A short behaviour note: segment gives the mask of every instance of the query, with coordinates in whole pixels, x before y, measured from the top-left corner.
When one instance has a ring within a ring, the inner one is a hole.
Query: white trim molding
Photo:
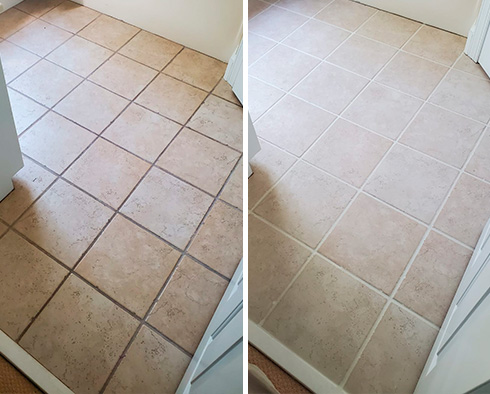
[[[468,33],[468,37],[465,49],[465,53],[474,61],[478,63],[483,46],[485,38],[487,34],[490,24],[490,0],[482,0],[480,10],[477,18],[474,24]]]

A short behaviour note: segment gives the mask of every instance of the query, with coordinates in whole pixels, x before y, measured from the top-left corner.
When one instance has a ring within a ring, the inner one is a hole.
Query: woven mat
[[[5,359],[0,355],[0,394],[40,394],[41,392],[21,373],[14,367]]]

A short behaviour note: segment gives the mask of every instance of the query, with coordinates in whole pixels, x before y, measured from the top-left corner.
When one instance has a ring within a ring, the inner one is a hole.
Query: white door
[[[480,55],[479,62],[482,67],[489,76],[490,74],[490,28],[488,28],[483,46],[482,51]]]
[[[442,393],[446,394],[481,393],[490,393],[490,240],[490,219],[482,234],[440,331],[415,391],[416,394],[427,394]]]
[[[232,87],[233,92],[237,97],[240,102],[243,106],[243,39],[235,52],[232,56],[228,64],[227,69],[225,73],[224,78]]]
[[[243,393],[243,260],[239,265],[211,321],[177,390],[177,394],[236,394]]]

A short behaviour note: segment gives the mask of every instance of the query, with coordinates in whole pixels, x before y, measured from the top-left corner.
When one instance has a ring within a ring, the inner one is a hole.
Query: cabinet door
[[[490,76],[490,26],[487,31],[486,37],[483,46],[482,51],[480,55],[479,62],[482,67],[486,73]]]

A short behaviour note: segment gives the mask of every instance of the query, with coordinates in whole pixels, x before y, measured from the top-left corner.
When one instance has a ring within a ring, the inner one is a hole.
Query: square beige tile
[[[363,353],[345,386],[345,390],[353,394],[376,393],[412,393],[416,385],[437,334],[436,330],[416,316],[392,304],[388,309]]]
[[[292,156],[272,145],[260,139],[261,150],[250,161],[253,173],[248,179],[248,197],[249,209],[253,208],[258,201],[267,191],[294,163],[297,160]]]
[[[50,112],[20,137],[20,144],[22,152],[32,158],[59,174],[65,171],[68,166],[83,152],[96,137],[95,135],[64,118],[56,113]]]
[[[110,17],[106,15],[102,15],[78,33],[78,35],[100,45],[101,45],[114,51],[118,50],[140,31],[140,29],[134,26],[125,23],[119,20]]]
[[[240,153],[195,132],[185,127],[172,142],[159,159],[156,164],[180,178],[213,195],[217,195],[240,157]]]
[[[340,114],[347,106],[361,91],[368,84],[369,80],[337,67],[328,63],[324,63],[315,69],[312,73],[293,89],[292,93],[310,102],[336,114]]]
[[[204,221],[196,236],[192,242],[189,251],[191,255],[228,278],[232,277],[243,255],[243,213],[240,211],[218,200]]]
[[[149,168],[150,164],[119,148],[113,144],[102,139],[98,139],[68,170],[65,174],[64,177],[92,195],[116,209],[122,204]]]
[[[385,299],[320,257],[315,255],[264,323],[264,328],[280,341],[338,385],[347,371],[385,303]]]
[[[296,241],[282,234],[253,215],[249,215],[249,237],[248,241],[249,247],[249,265],[248,269],[249,279],[249,317],[258,324],[266,315],[289,284],[310,255],[310,251]]]
[[[266,2],[259,0],[250,0],[248,3],[248,19],[250,20],[264,10],[270,6],[270,4]]]
[[[42,16],[41,19],[49,23],[71,32],[76,33],[86,26],[100,15],[97,11],[80,5],[71,1],[65,1],[55,8]]]
[[[161,74],[137,97],[136,102],[145,107],[182,124],[186,123],[198,108],[206,97],[206,93],[201,90],[162,74]]]
[[[69,267],[73,267],[109,220],[112,215],[112,211],[84,193],[60,179],[26,212],[16,224],[15,228],[49,253],[60,260]]]
[[[70,33],[57,27],[40,20],[36,20],[13,35],[8,39],[12,42],[38,55],[43,57],[67,40],[72,36]]]
[[[119,53],[132,59],[158,70],[162,70],[174,57],[183,47],[178,44],[161,37],[142,30],[123,47],[119,51]]]
[[[82,82],[82,78],[56,65],[45,60],[39,62],[10,84],[11,87],[31,98],[39,103],[48,107],[52,107],[64,97],[79,84]]]
[[[222,77],[226,69],[226,64],[218,60],[200,53],[184,47],[184,50],[178,54],[164,70],[164,73],[199,88],[210,92],[215,87]]]
[[[365,38],[359,35],[355,34],[346,41],[327,58],[327,61],[368,78],[373,78],[393,56],[396,52],[396,49],[387,45]]]
[[[49,110],[25,96],[9,88],[8,91],[9,98],[13,115],[17,132],[19,135],[22,133],[37,120]]]
[[[41,16],[63,2],[65,0],[24,0],[16,6],[16,8],[36,17],[40,17]]]
[[[312,19],[298,29],[292,34],[284,40],[284,44],[305,52],[313,56],[319,57],[323,59],[327,56],[343,42],[349,37],[349,33],[346,31],[324,23],[316,20]]]
[[[83,77],[86,77],[94,71],[114,53],[110,50],[74,35],[72,38],[56,49],[52,53],[47,56],[47,59]]]
[[[157,71],[118,54],[116,54],[105,63],[92,74],[89,79],[113,92],[131,100],[135,98],[148,84],[157,74]]]
[[[24,27],[33,22],[35,18],[15,8],[12,8],[0,14],[0,38],[7,38]]]
[[[132,104],[103,132],[103,137],[124,148],[150,162],[154,162],[161,153],[167,146],[181,128],[181,126],[176,123],[154,113],[136,104]]]
[[[57,105],[54,110],[95,133],[100,134],[125,108],[129,103],[129,101],[111,92],[88,81],[85,81],[79,86]]]
[[[307,21],[307,18],[301,15],[274,6],[273,5],[249,22],[249,31],[276,41],[281,41],[297,28]]]
[[[213,96],[209,96],[188,123],[188,127],[237,150],[242,151],[243,139],[243,108]]]
[[[243,158],[241,158],[235,168],[224,187],[222,193],[221,191],[220,199],[236,207],[241,210],[243,210],[243,177],[244,173]]]
[[[250,76],[248,82],[249,106],[249,111],[252,121],[255,121],[262,115],[284,95],[284,92]]]
[[[427,99],[439,83],[446,73],[448,69],[444,66],[404,52],[399,52],[381,72],[376,77],[376,81],[422,99]]]
[[[180,257],[180,253],[151,234],[143,230],[118,214],[82,260],[76,271],[102,291],[141,317],[145,315],[154,300]]]
[[[475,246],[487,221],[490,216],[490,185],[468,175],[463,174],[457,183],[454,189],[451,193],[435,224],[436,228],[472,247]]]
[[[238,105],[242,105],[235,94],[232,89],[232,87],[226,80],[222,79],[221,80],[215,88],[212,93],[214,95],[226,100],[230,102]]]
[[[78,278],[71,275],[63,285],[27,332],[20,342],[21,346],[25,349],[76,393],[90,393],[99,392],[138,326],[138,322],[132,317],[109,300]]]
[[[0,253],[2,260],[0,267],[0,328],[15,341],[45,303],[54,292],[68,271],[14,232],[10,232],[0,239]]]
[[[158,169],[153,168],[139,185],[122,208],[121,212],[179,248],[184,249],[207,211],[213,200],[209,195]]]
[[[410,39],[410,41],[404,46],[404,50],[434,61],[450,66],[455,62],[463,51],[466,43],[466,38],[440,29],[425,25]]]
[[[335,116],[325,111],[306,102],[291,96],[286,95],[259,120],[255,123],[256,133],[262,138],[276,145],[297,156],[301,156],[313,144],[335,119]]]
[[[143,326],[132,344],[123,360],[117,369],[109,384],[104,392],[107,393],[119,394],[140,392],[145,393],[158,392],[171,393],[176,391],[190,361],[189,357],[175,346],[147,327]]]
[[[5,80],[7,84],[17,77],[37,62],[41,58],[7,41],[0,42],[0,53]]]
[[[0,223],[0,237],[5,234],[8,229],[7,225],[6,225],[1,222]]]
[[[305,160],[316,166],[321,168],[328,172],[357,187],[361,186],[376,166],[392,144],[391,141],[368,131],[349,122],[339,118],[335,123],[317,142],[305,155]]]
[[[314,17],[347,30],[353,31],[357,29],[373,15],[378,11],[374,8],[369,7],[353,1],[345,0],[336,0]]]
[[[292,0],[281,0],[276,3],[276,5],[304,15],[309,17],[313,16],[320,11],[326,6],[332,2],[332,0],[306,0],[302,1]]]
[[[421,25],[421,24],[412,20],[395,15],[387,12],[380,11],[359,29],[357,33],[364,36],[387,44],[399,48],[401,48],[407,41],[417,30]]]
[[[453,113],[432,105],[426,104],[411,123],[408,128],[402,136],[400,142],[451,165],[461,168],[470,154],[483,130],[484,126],[481,124]]]
[[[343,114],[344,117],[360,125],[385,136],[392,139],[396,139],[414,116],[423,103],[422,101],[392,89],[383,86],[376,83],[371,83],[354,101]]]
[[[466,167],[466,172],[467,172],[483,179],[490,182],[490,155],[487,153],[490,152],[490,129],[487,128],[486,134],[480,142],[472,157],[472,158]]]
[[[443,236],[432,231],[426,240],[396,294],[396,299],[411,309],[440,327],[457,289],[472,254],[471,250],[463,247]]]
[[[189,352],[194,353],[219,303],[228,284],[226,280],[200,265],[188,257],[184,257],[177,268],[161,297],[150,314],[148,321],[161,332]],[[175,319],[176,312],[180,318]]]
[[[350,272],[381,290],[390,295],[419,244],[426,230],[424,226],[420,224],[389,207],[364,194],[360,194],[326,240],[320,247],[319,252]]]
[[[277,44],[275,42],[264,37],[249,32],[249,48],[248,53],[249,65],[253,64],[256,61],[268,51]]]
[[[330,176],[301,161],[279,182],[271,192],[256,208],[255,212],[283,230],[314,248],[335,222],[355,194],[355,190]]]
[[[320,60],[283,45],[278,45],[250,67],[249,71],[249,75],[260,79],[280,89],[287,91],[294,87],[300,81],[312,70],[317,66]]]
[[[454,64],[454,68],[463,71],[467,72],[487,80],[490,78],[479,64],[474,62],[470,57],[465,54],[463,54],[458,61]]]
[[[457,176],[458,172],[454,169],[401,145],[396,145],[385,158],[370,179],[365,187],[367,192],[410,215],[426,223],[430,223],[445,198]]]
[[[490,81],[482,79],[461,71],[455,70],[451,70],[441,84],[434,93],[430,100],[433,103],[481,122],[486,123],[490,120],[490,107],[488,104],[490,101]]]
[[[14,189],[9,195],[0,202],[0,218],[6,222],[11,224],[33,203],[35,199],[39,197],[55,179],[56,177],[29,159],[24,157],[24,167],[13,177]]]

